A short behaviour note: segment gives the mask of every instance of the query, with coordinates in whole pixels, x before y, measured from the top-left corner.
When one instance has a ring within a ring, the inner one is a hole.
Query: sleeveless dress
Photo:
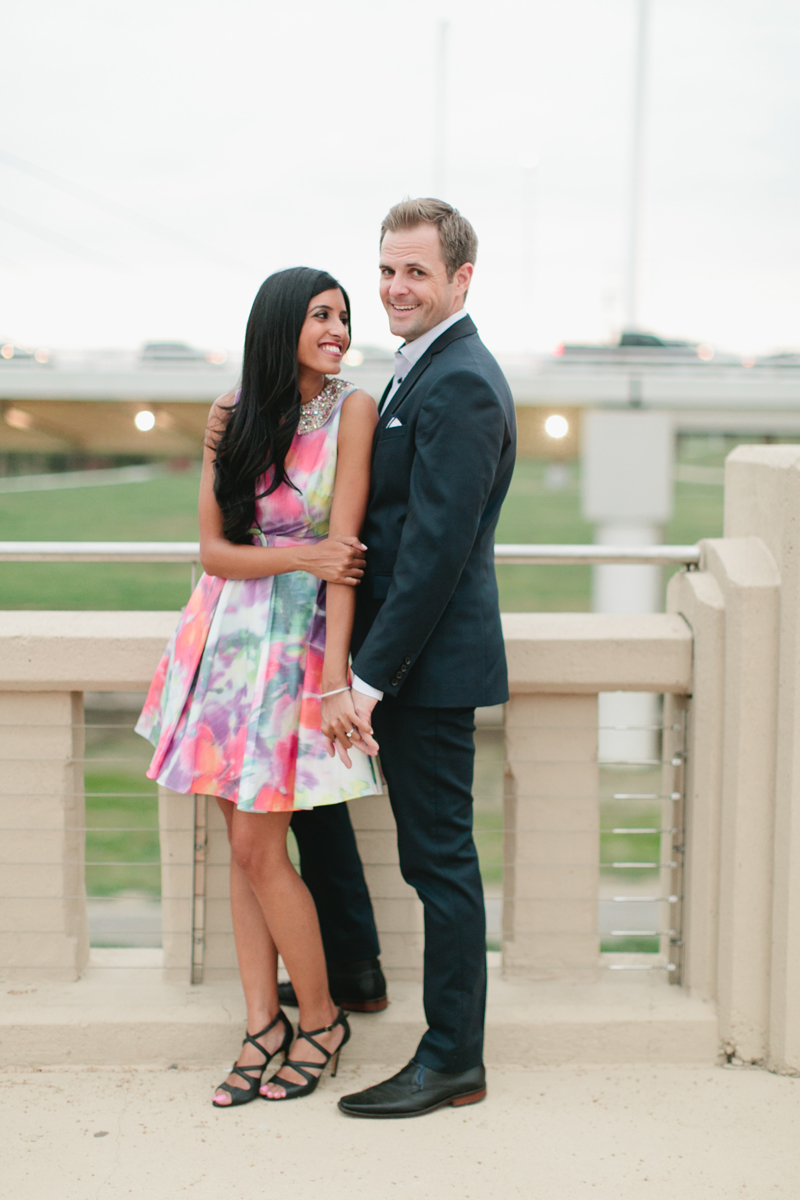
[[[320,726],[320,690],[325,641],[325,583],[306,571],[241,581],[202,575],[159,665],[135,730],[157,747],[146,776],[177,792],[206,794],[226,798],[244,811],[263,812],[306,809],[384,792],[378,762],[357,749],[351,750],[352,770],[328,754]],[[356,386],[332,377],[309,407],[309,418],[318,413],[317,427],[295,435],[286,459],[286,472],[299,491],[285,485],[256,500],[256,523],[251,531],[253,544],[276,547],[321,541],[328,533],[337,461],[337,440],[342,404]],[[267,475],[257,485],[257,494],[265,490]]]

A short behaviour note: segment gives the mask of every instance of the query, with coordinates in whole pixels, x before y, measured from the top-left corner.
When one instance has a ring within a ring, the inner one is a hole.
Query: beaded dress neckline
[[[322,427],[332,412],[343,392],[353,385],[336,377],[326,377],[326,384],[316,397],[306,404],[302,405],[298,424],[297,433],[301,435],[313,432]]]

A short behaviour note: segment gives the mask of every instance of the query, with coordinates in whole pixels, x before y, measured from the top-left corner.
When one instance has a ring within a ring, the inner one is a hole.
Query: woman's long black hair
[[[255,521],[256,482],[270,468],[273,474],[263,495],[269,495],[285,482],[294,487],[285,471],[285,459],[298,426],[301,403],[298,381],[297,343],[312,299],[318,294],[338,287],[343,293],[349,323],[350,305],[347,293],[328,272],[298,266],[268,276],[257,293],[247,322],[240,399],[233,407],[216,447],[214,490],[223,518],[223,534],[228,541],[245,545],[251,541],[250,531]]]

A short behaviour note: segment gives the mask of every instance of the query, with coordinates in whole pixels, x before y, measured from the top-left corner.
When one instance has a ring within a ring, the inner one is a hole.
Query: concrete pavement
[[[309,1100],[269,1106],[260,1100],[238,1110],[218,1112],[209,1105],[213,1086],[223,1078],[227,1064],[201,1069],[64,1067],[0,1071],[0,1175],[2,1196],[48,1200],[168,1200],[184,1194],[206,1200],[230,1196],[243,1200],[272,1194],[294,1200],[384,1200],[388,1197],[554,1200],[662,1200],[741,1197],[797,1197],[800,1186],[800,1079],[772,1075],[758,1069],[678,1066],[495,1068],[490,1071],[488,1101],[475,1107],[443,1110],[426,1118],[386,1122],[355,1121],[338,1115],[336,1097],[383,1077],[385,1068],[348,1063],[345,1057],[337,1080],[327,1077]]]

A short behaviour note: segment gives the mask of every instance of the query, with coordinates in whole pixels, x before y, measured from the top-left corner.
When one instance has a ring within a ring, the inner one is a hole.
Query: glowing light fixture
[[[566,436],[569,431],[569,424],[565,417],[558,414],[553,414],[546,419],[545,424],[545,431],[551,438],[560,439]]]
[[[44,348],[40,348],[35,351],[34,357],[36,362],[42,364],[48,363],[50,359],[50,353],[48,349]]]
[[[706,343],[698,345],[696,352],[698,358],[702,361],[710,361],[714,358],[715,352],[713,346]]]
[[[362,352],[352,347],[344,354],[342,362],[346,365],[356,367],[361,365],[364,360],[364,356]]]
[[[227,353],[222,350],[212,350],[205,353],[205,358],[208,363],[216,365],[222,365],[227,359]]]
[[[14,354],[14,348],[13,344],[8,343],[3,345],[0,349],[0,355],[5,359],[11,359]]]
[[[29,431],[33,426],[34,422],[31,414],[23,410],[12,407],[6,410],[4,414],[4,419],[6,423],[13,428],[23,431]]]
[[[150,410],[141,410],[136,415],[134,419],[134,423],[137,429],[143,432],[149,431],[153,429],[156,422],[155,415]]]

